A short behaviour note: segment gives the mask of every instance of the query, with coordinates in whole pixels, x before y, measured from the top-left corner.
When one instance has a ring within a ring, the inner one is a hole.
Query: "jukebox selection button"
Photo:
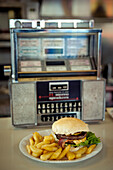
[[[57,102],[56,104],[56,108],[60,107],[59,106]]]
[[[72,107],[70,107],[69,110],[70,113],[72,111]]]
[[[59,113],[59,109],[56,109],[56,113]]]
[[[54,104],[52,102],[51,107],[52,108],[54,108]]]
[[[82,103],[78,102],[78,106],[81,106],[81,104]]]
[[[60,103],[60,108],[64,107],[63,106],[63,103]]]
[[[65,112],[68,112],[67,108],[65,108]]]
[[[63,112],[63,108],[60,108],[60,112],[62,113]]]
[[[38,110],[38,114],[41,114],[40,110]]]
[[[41,115],[41,121],[44,122],[53,122],[61,118],[66,117],[73,117],[77,118],[77,113],[69,113],[65,114],[51,114],[45,115]]]
[[[76,107],[77,104],[76,101],[73,105],[73,107]]]
[[[81,108],[79,106],[78,111],[81,111]]]
[[[69,103],[69,107],[72,107],[72,103]]]
[[[43,109],[42,111],[43,115],[45,113],[45,109]]]
[[[75,112],[78,110],[75,108],[72,110]]]
[[[50,109],[47,109],[47,113],[50,113]]]
[[[56,120],[60,119],[58,118],[60,117],[56,116]]]
[[[41,107],[39,103],[38,105],[38,109],[41,109]]]
[[[42,108],[45,108],[45,104],[44,105],[43,103]]]
[[[47,104],[47,108],[50,108],[50,104]]]
[[[51,113],[54,113],[54,109],[51,109]]]
[[[52,121],[54,121],[54,117],[52,117]]]
[[[58,113],[58,114],[61,113],[76,112],[76,111],[80,112],[81,110],[81,102],[79,101],[74,101],[70,102],[66,101],[67,102],[61,102],[61,103],[59,102],[41,103],[38,104],[37,107],[38,108],[37,113],[39,114]]]
[[[68,105],[69,104],[65,103],[65,107],[68,107]]]

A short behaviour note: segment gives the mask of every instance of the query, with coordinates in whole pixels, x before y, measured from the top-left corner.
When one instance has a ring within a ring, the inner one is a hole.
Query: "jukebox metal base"
[[[96,122],[104,120],[105,116],[104,114],[105,112],[105,81],[103,80],[69,80],[67,81],[49,81],[29,82],[25,82],[11,83],[11,89],[12,93],[11,100],[12,122],[14,126],[29,126],[46,125],[50,125],[56,120],[63,117],[76,117],[83,120],[83,121],[90,122]]]

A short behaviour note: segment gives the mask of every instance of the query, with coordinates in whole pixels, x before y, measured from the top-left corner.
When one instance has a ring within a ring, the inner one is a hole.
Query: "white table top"
[[[77,163],[61,164],[50,164],[38,162],[30,159],[26,157],[20,152],[19,147],[19,143],[23,137],[24,137],[38,130],[42,130],[46,128],[44,127],[38,127],[33,129],[23,128],[16,128],[12,126],[11,122],[11,118],[0,118],[0,169],[3,170],[30,170],[41,170],[41,169],[45,170],[49,169],[50,170],[60,170],[64,168],[66,169],[70,168],[70,170],[80,170],[86,170],[90,169],[93,170],[97,169],[108,170],[112,170],[113,168],[113,120],[110,116],[106,114],[106,118],[105,121],[97,124],[90,124],[89,126],[90,130],[97,134],[95,135],[99,137],[100,137],[103,144],[103,148],[100,153],[99,153],[95,156],[89,159],[82,162]],[[52,127],[49,127],[45,129],[49,129]]]

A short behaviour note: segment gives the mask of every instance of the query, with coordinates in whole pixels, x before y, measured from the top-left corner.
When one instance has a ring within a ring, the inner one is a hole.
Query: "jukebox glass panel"
[[[60,31],[56,31],[52,32],[51,30],[43,30],[45,31],[29,32],[22,33],[22,32],[17,34],[18,60],[18,71],[21,72],[31,72],[52,71],[85,71],[96,70],[97,68],[97,55],[98,47],[97,43],[98,39],[97,33],[88,33],[82,32],[84,33],[74,32],[70,32],[68,29],[67,32]]]

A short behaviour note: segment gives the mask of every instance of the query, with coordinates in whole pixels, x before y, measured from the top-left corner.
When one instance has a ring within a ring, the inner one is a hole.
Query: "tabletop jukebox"
[[[60,118],[65,117],[76,117],[87,122],[97,122],[104,119],[105,115],[105,80],[100,78],[101,66],[101,36],[102,30],[94,28],[94,20],[36,20],[15,20],[11,19],[10,22],[11,48],[11,69],[10,92],[10,99],[12,122],[13,126],[26,126],[49,125]],[[4,71],[7,71],[7,66]]]

